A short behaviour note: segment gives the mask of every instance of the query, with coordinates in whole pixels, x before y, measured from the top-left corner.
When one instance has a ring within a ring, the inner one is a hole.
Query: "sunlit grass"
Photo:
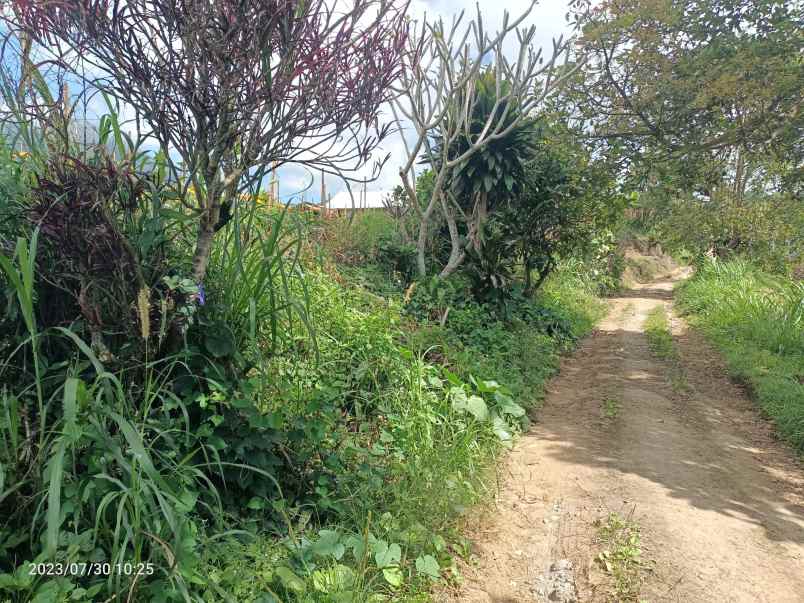
[[[749,385],[763,411],[774,420],[780,433],[800,451],[804,453],[804,284],[763,273],[744,261],[710,262],[701,267],[693,278],[680,287],[678,298],[680,308],[690,315],[692,322],[703,330],[724,354],[733,375]]]

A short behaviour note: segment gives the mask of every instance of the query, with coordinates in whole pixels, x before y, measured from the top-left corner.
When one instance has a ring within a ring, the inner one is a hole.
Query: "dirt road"
[[[595,521],[615,512],[639,524],[641,540],[640,601],[804,603],[804,468],[784,445],[774,440],[773,433],[741,388],[730,382],[716,353],[676,317],[670,323],[681,362],[673,366],[653,356],[642,326],[649,311],[659,304],[672,308],[672,281],[642,285],[610,301],[610,312],[598,328],[563,365],[559,376],[550,383],[547,398],[530,433],[520,439],[507,461],[497,500],[469,530],[476,547],[473,561],[463,568],[464,582],[456,591],[444,594],[444,600],[475,602],[577,601],[586,602],[617,600],[612,578],[595,559],[602,549]],[[682,371],[683,387],[671,378],[672,371]]]

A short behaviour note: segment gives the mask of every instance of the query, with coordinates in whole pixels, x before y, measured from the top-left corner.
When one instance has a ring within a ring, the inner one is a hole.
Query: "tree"
[[[366,163],[375,147],[389,134],[389,126],[379,126],[378,109],[389,97],[389,86],[398,77],[407,30],[403,6],[386,0],[357,0],[344,12],[338,12],[332,0],[13,0],[15,15],[8,26],[47,50],[62,69],[95,73],[92,85],[131,106],[148,125],[182,184],[181,201],[199,220],[192,266],[194,279],[200,283],[205,276],[214,234],[223,210],[239,200],[241,192],[262,179],[268,167],[292,161],[341,175]],[[172,161],[174,151],[180,160]]]
[[[525,293],[529,294],[539,287],[555,265],[557,252],[567,237],[565,230],[577,220],[577,204],[573,202],[571,186],[567,168],[550,148],[542,140],[527,167],[520,193],[512,198],[500,214],[500,220],[506,237],[514,242],[516,254],[522,261],[525,277]],[[536,283],[531,282],[533,270],[539,272]]]
[[[804,113],[803,109],[804,63],[801,59],[801,24],[804,17],[804,5],[788,0],[604,0],[592,8],[588,0],[575,6],[583,34],[580,41],[586,63],[573,80],[565,99],[575,102],[575,116],[585,123],[592,137],[605,143],[607,152],[621,153],[630,165],[650,174],[655,163],[673,161],[682,186],[702,188],[706,195],[727,176],[739,197],[767,155],[778,159],[777,169],[800,175],[804,152]]]
[[[507,242],[511,262],[520,262],[523,268],[525,292],[529,295],[538,289],[557,264],[560,257],[572,255],[578,257],[594,251],[595,243],[602,235],[611,230],[622,215],[626,201],[620,190],[609,158],[595,155],[592,148],[586,145],[582,133],[569,127],[560,114],[545,112],[540,119],[532,143],[532,157],[525,165],[521,185],[516,194],[508,196],[495,213],[493,220],[498,238]]]
[[[558,74],[557,65],[570,43],[561,39],[554,41],[552,52],[546,61],[531,45],[536,28],[518,29],[535,2],[513,22],[506,11],[500,32],[490,36],[485,30],[481,14],[461,28],[463,13],[456,17],[448,29],[442,19],[435,22],[422,21],[412,32],[392,107],[395,119],[401,130],[405,121],[413,126],[409,136],[403,138],[407,159],[399,171],[409,200],[417,200],[415,164],[422,158],[434,169],[432,192],[423,207],[416,204],[414,209],[419,217],[418,235],[416,241],[419,278],[427,277],[426,251],[431,222],[436,211],[440,211],[448,225],[451,243],[450,258],[440,271],[440,277],[449,276],[465,258],[466,245],[459,232],[454,209],[454,201],[448,193],[450,178],[454,171],[492,142],[506,137],[565,79],[570,77],[577,65]],[[482,127],[471,119],[480,98],[478,81],[482,78],[489,62],[488,73],[493,74],[493,100]],[[503,48],[504,42],[511,33],[516,33],[520,45],[515,62],[507,61]],[[465,137],[467,145],[461,154],[449,155],[459,137]],[[482,215],[482,208],[472,208],[471,215]],[[482,203],[482,196],[475,199]]]
[[[448,175],[444,193],[450,201],[448,220],[459,220],[461,228],[456,228],[465,240],[465,245],[460,239],[453,248],[458,254],[452,253],[447,266],[454,271],[462,262],[470,245],[478,255],[483,255],[483,226],[492,214],[506,201],[521,191],[527,164],[532,158],[536,149],[538,133],[535,119],[521,116],[517,109],[509,110],[508,101],[498,103],[496,99],[496,82],[492,71],[484,71],[476,81],[476,99],[465,132],[454,139],[450,148],[443,152],[438,139],[433,144],[433,155],[438,162],[443,154],[449,159],[465,155],[488,121],[495,118],[494,113],[498,113],[505,135],[491,140],[456,166]],[[509,92],[509,85],[504,80],[500,87],[503,94]]]

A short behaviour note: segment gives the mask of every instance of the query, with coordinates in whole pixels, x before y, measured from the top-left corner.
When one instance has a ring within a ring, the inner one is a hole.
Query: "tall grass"
[[[189,514],[194,508],[203,509],[208,517],[221,518],[222,511],[217,491],[197,453],[176,456],[176,447],[162,445],[167,440],[191,437],[174,421],[162,419],[148,408],[182,405],[162,379],[149,370],[145,385],[136,389],[143,399],[133,400],[118,377],[107,371],[86,343],[66,328],[40,333],[35,322],[33,288],[36,245],[36,233],[30,242],[20,238],[14,258],[0,257],[0,265],[17,298],[29,336],[17,347],[27,346],[34,363],[35,407],[30,406],[31,395],[26,391],[0,390],[0,507],[2,513],[0,558],[18,572],[1,574],[4,591],[14,593],[17,600],[51,600],[49,596],[93,597],[102,591],[110,595],[155,592],[167,587],[189,596],[188,582],[193,579],[194,533],[198,533]],[[64,564],[100,561],[115,564],[153,564],[158,578],[137,584],[139,577],[121,572],[56,581],[45,576],[23,579],[30,563],[46,561]],[[61,338],[84,358],[67,365],[61,385],[43,389],[43,355],[38,342],[44,337]],[[88,382],[81,375],[91,366],[95,377]]]
[[[295,223],[286,206],[280,210],[265,210],[256,203],[244,200],[233,209],[233,218],[220,234],[211,255],[208,282],[219,320],[232,330],[235,340],[235,349],[240,350],[259,344],[259,353],[273,355],[294,342],[295,337],[305,336],[315,345],[314,328],[308,317],[310,300],[301,263],[303,236],[301,224]],[[258,198],[258,191],[254,191],[253,198]]]
[[[781,434],[804,453],[804,283],[764,273],[745,261],[736,260],[727,262],[707,261],[700,265],[694,277],[679,287],[679,307],[690,315],[695,324],[699,325],[724,354],[734,375],[750,386],[764,412],[774,420]]]

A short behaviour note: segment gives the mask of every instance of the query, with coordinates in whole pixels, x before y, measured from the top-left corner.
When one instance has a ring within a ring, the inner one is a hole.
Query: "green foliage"
[[[532,289],[531,274],[535,269],[538,273],[537,288],[557,263],[557,255],[562,245],[570,245],[572,237],[568,231],[579,218],[580,204],[575,203],[574,195],[569,189],[569,176],[563,163],[544,141],[539,141],[538,150],[528,164],[523,177],[522,192],[511,199],[498,218],[504,238],[510,241],[516,247],[510,255],[521,259],[525,270],[526,289]]]
[[[494,111],[493,119],[498,120],[505,114],[500,126],[501,131],[509,130],[505,136],[497,138],[472,155],[450,175],[450,186],[455,198],[465,211],[471,212],[475,201],[475,196],[479,194],[488,198],[489,210],[493,211],[496,203],[516,194],[521,190],[526,165],[535,154],[538,134],[535,120],[528,118],[513,126],[519,116],[508,101],[497,102],[497,82],[493,70],[486,70],[476,81],[477,88],[469,124],[466,133],[453,142],[448,154],[449,158],[459,157],[468,150],[473,141],[477,139]],[[510,94],[510,84],[502,82],[501,89],[502,95]],[[441,151],[437,146],[433,152],[438,157]]]
[[[689,390],[689,384],[682,364],[678,349],[675,344],[670,328],[667,312],[664,306],[660,305],[649,312],[644,324],[645,333],[652,352],[655,356],[663,360],[668,364],[667,371],[668,379],[675,393],[681,393]]]
[[[804,450],[804,347],[804,288],[801,283],[763,273],[745,261],[706,261],[700,265],[695,276],[679,289],[679,306],[691,316],[693,323],[701,327],[725,356],[731,371],[750,386],[762,410],[774,420],[781,434],[800,450]]]
[[[739,200],[724,190],[709,199],[672,199],[663,207],[663,217],[655,226],[656,235],[672,249],[683,249],[695,256],[699,256],[709,253],[721,258],[745,257],[766,271],[783,274],[788,273],[801,263],[804,251],[804,213],[801,200],[791,196],[781,195],[750,196]]]
[[[395,239],[397,225],[393,217],[383,210],[367,210],[356,212],[352,215],[336,216],[325,220],[321,225],[322,230],[321,237],[324,248],[334,260],[343,265],[354,265],[374,261],[382,245]]]
[[[733,163],[735,150],[752,164],[776,171],[788,190],[800,189],[802,148],[801,142],[802,112],[797,108],[804,79],[804,68],[797,55],[800,44],[801,3],[780,0],[759,0],[678,2],[674,0],[627,0],[605,3],[594,10],[584,11],[585,3],[577,3],[583,34],[581,42],[591,58],[577,75],[564,102],[578,107],[578,115],[599,138],[606,141],[606,155],[618,154],[639,166],[643,174],[653,172],[656,164],[671,159],[678,162],[676,173],[693,186],[720,181],[725,167]]]
[[[649,312],[644,324],[644,329],[653,353],[659,357],[665,359],[677,359],[677,354],[669,328],[669,324],[665,308],[662,306],[658,306]]]
[[[114,114],[100,121],[101,146],[79,157],[53,153],[2,155],[3,188],[16,196],[3,200],[2,211],[8,217],[0,233],[0,296],[5,302],[0,320],[0,436],[0,508],[5,521],[0,529],[0,558],[10,573],[0,576],[0,593],[14,593],[15,600],[62,595],[82,601],[130,592],[146,600],[184,600],[202,579],[195,573],[199,544],[224,526],[222,501],[241,526],[256,507],[250,501],[282,500],[281,485],[273,475],[292,460],[278,448],[290,437],[282,431],[282,417],[265,413],[259,402],[264,386],[256,369],[265,354],[315,345],[304,309],[298,248],[280,215],[252,215],[239,226],[229,225],[206,290],[186,276],[192,249],[176,210],[174,192],[166,182],[157,154],[146,175],[142,171],[145,154],[119,130]],[[54,579],[30,576],[26,562],[69,562],[151,563],[156,572],[140,577],[123,573]],[[113,156],[104,145],[113,138],[118,146]]]
[[[584,257],[592,263],[604,257],[609,263],[616,247],[612,232],[619,224],[628,200],[620,191],[610,166],[605,160],[594,158],[589,149],[579,143],[579,133],[568,128],[557,115],[545,115],[538,130],[530,131],[530,157],[523,165],[523,173],[516,190],[498,199],[495,210],[481,227],[480,234],[482,245],[469,248],[465,271],[473,279],[473,292],[479,301],[501,304],[516,291],[518,265],[524,275],[524,290],[529,293],[538,289],[562,257]],[[607,289],[617,288],[611,283],[602,284]],[[615,266],[607,266],[607,273]]]
[[[411,345],[448,366],[450,370],[468,380],[471,376],[488,380],[497,380],[513,393],[513,398],[528,407],[535,402],[542,384],[555,370],[558,350],[570,348],[577,338],[586,334],[601,315],[602,307],[596,296],[596,284],[581,264],[567,263],[548,279],[535,300],[519,293],[507,298],[504,306],[477,303],[470,291],[471,282],[457,278],[442,280],[436,279],[415,285],[405,310],[424,324],[407,335]],[[537,392],[533,400],[527,398]]]
[[[544,381],[557,367],[558,355],[589,329],[599,310],[587,276],[572,277],[563,267],[550,277],[535,301],[515,287],[506,298],[478,304],[467,277],[418,283],[404,291],[413,276],[415,254],[389,213],[369,212],[325,224],[251,203],[235,203],[219,224],[204,283],[189,278],[196,233],[182,213],[176,183],[166,177],[164,162],[124,134],[113,111],[100,125],[102,146],[82,152],[56,152],[48,138],[29,155],[0,154],[0,270],[0,381],[0,581],[0,598],[18,601],[125,599],[155,601],[420,601],[435,580],[460,578],[453,551],[469,550],[454,526],[463,511],[485,497],[496,457],[528,423],[526,410],[540,398]],[[27,562],[69,562],[151,563],[153,574],[53,577],[28,575]],[[307,240],[316,240],[327,257],[314,258]]]
[[[302,225],[289,214],[287,208],[276,212],[265,212],[256,203],[235,207],[233,218],[217,236],[218,240],[211,254],[206,287],[206,304],[199,317],[199,327],[203,330],[206,350],[216,358],[234,356],[235,351],[251,350],[258,358],[264,354],[270,355],[294,345],[295,340],[306,335],[314,342],[314,329],[308,318],[309,298],[305,289],[301,263]],[[259,363],[253,357],[251,363]]]
[[[188,583],[195,579],[193,558],[199,521],[189,515],[196,506],[210,518],[221,517],[220,502],[201,465],[164,447],[162,442],[191,436],[170,414],[170,403],[175,401],[157,374],[151,374],[140,394],[144,398],[133,400],[117,376],[104,371],[101,362],[72,331],[61,328],[58,336],[77,345],[83,357],[56,371],[50,367],[48,380],[37,376],[38,393],[47,397],[47,407],[34,407],[27,391],[0,391],[0,507],[6,520],[0,530],[0,558],[10,571],[0,575],[0,588],[21,600],[47,596],[55,590],[83,601],[100,592],[113,593],[134,588],[136,576],[123,573],[76,577],[56,581],[29,573],[30,563],[50,562],[62,564],[94,562],[149,564],[158,569],[147,583],[140,584],[139,591],[152,600],[175,600],[188,593]],[[76,375],[93,365],[96,378],[88,381]],[[42,352],[31,340],[32,353],[36,359]],[[152,409],[142,414],[140,408]]]

